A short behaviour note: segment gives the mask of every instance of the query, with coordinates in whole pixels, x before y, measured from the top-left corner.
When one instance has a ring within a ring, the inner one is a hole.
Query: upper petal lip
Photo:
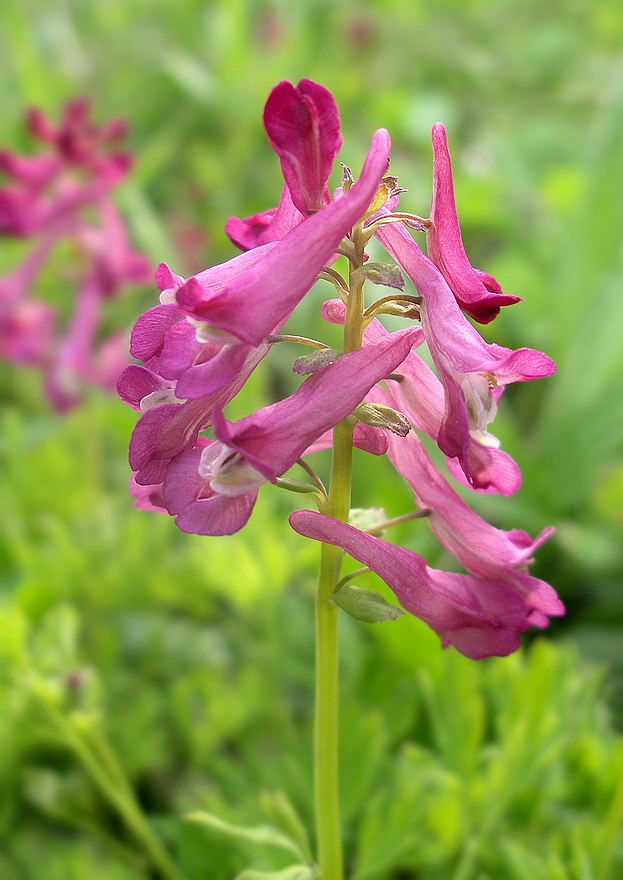
[[[479,323],[488,323],[496,317],[501,307],[520,301],[520,297],[504,294],[495,279],[472,266],[465,251],[455,201],[452,168],[445,127],[440,123],[436,123],[432,130],[433,156],[433,193],[431,207],[431,225],[426,232],[428,255],[444,276],[462,309]]]

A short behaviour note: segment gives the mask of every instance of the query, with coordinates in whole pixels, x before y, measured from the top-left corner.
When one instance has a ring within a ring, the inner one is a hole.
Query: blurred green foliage
[[[92,96],[96,119],[123,116],[129,121],[137,168],[118,196],[139,247],[186,275],[234,255],[222,229],[228,215],[249,215],[277,203],[280,171],[261,129],[261,109],[271,87],[281,79],[313,78],[333,89],[342,113],[344,160],[357,172],[375,127],[386,126],[394,142],[392,170],[407,189],[404,207],[426,215],[430,196],[430,124],[440,118],[449,128],[461,222],[471,260],[523,299],[482,332],[501,344],[545,349],[560,365],[556,378],[508,390],[494,429],[524,470],[524,487],[511,499],[479,496],[478,509],[502,528],[558,528],[532,569],[560,590],[569,616],[519,656],[476,664],[445,651],[420,623],[405,618],[372,627],[343,621],[343,785],[347,859],[354,880],[614,880],[623,872],[623,744],[609,717],[608,700],[619,723],[623,704],[623,296],[623,158],[623,20],[617,0],[569,0],[564,6],[528,0],[443,0],[436,5],[390,0],[287,3],[282,0],[151,1],[5,0],[0,9],[2,146],[30,151],[21,116],[27,104],[41,106],[53,116],[77,93]],[[61,733],[58,723],[88,723],[110,746],[146,813],[188,880],[229,880],[250,863],[260,871],[287,867],[288,856],[260,846],[243,857],[220,835],[180,819],[188,811],[212,811],[231,823],[257,825],[269,792],[284,791],[306,824],[310,821],[311,608],[316,550],[290,532],[284,520],[294,501],[268,489],[244,533],[221,540],[182,535],[168,518],[137,512],[127,496],[126,448],[136,414],[96,394],[62,422],[47,411],[34,376],[2,364],[0,385],[5,401],[0,428],[0,616],[0,835],[2,880],[137,880],[150,870],[143,851]],[[360,457],[356,505],[384,505],[391,516],[404,512],[413,502],[385,464]],[[287,386],[288,352],[276,352],[268,376],[255,378],[230,411],[236,418]],[[128,324],[157,299],[153,290],[142,290],[116,304],[109,320]],[[446,563],[423,522],[395,533],[438,565]],[[296,317],[320,335],[321,291]],[[40,294],[66,307],[71,293],[50,275]],[[21,245],[2,243],[0,271],[13,265]],[[589,660],[607,663],[606,678]]]

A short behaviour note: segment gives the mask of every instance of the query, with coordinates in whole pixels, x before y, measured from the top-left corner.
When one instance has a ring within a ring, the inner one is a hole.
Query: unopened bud
[[[361,421],[373,427],[380,427],[391,431],[391,432],[403,437],[407,436],[411,428],[411,424],[407,417],[401,412],[385,405],[367,402],[363,402],[354,410],[354,415]]]

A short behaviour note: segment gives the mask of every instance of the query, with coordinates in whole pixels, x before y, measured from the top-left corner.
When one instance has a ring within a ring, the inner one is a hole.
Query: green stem
[[[342,880],[343,876],[338,778],[338,621],[339,608],[330,604],[328,600],[334,588],[334,571],[340,567],[341,557],[339,549],[330,545],[323,545],[316,609],[316,696],[314,757],[315,761],[315,801],[318,861],[323,880]]]
[[[318,862],[323,880],[342,880],[343,874],[338,776],[338,745],[339,697],[338,674],[339,655],[338,636],[339,608],[328,602],[339,581],[343,554],[342,548],[323,543],[316,606],[316,701],[314,751],[315,763],[315,798]],[[352,463],[352,425],[343,421],[334,430],[334,445],[331,481],[326,514],[342,520],[347,519],[350,506]]]
[[[338,756],[339,702],[339,654],[338,633],[339,609],[329,601],[340,580],[343,550],[339,547],[323,543],[316,604],[316,693],[314,743],[315,793],[315,811],[319,868],[322,880],[343,880],[343,863],[339,801]],[[335,425],[331,477],[327,504],[320,504],[321,512],[341,521],[347,521],[351,502],[352,474],[353,425],[349,419]],[[363,292],[363,280],[354,275],[356,268],[364,262],[363,246],[361,237],[362,227],[358,226],[353,231],[353,259],[351,263],[350,291],[347,302],[344,329],[344,352],[349,353],[362,346],[364,301]]]

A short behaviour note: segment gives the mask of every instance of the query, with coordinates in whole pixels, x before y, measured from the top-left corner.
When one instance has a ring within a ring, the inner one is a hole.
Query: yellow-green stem
[[[343,876],[338,776],[338,750],[339,696],[338,667],[339,659],[338,630],[339,608],[328,601],[340,578],[343,550],[339,547],[323,543],[316,606],[316,696],[315,719],[315,801],[318,859],[322,880],[342,880]],[[343,421],[334,430],[334,447],[332,473],[327,514],[342,520],[347,520],[350,505],[352,462],[352,426]]]
[[[323,543],[316,606],[316,695],[314,740],[315,804],[318,862],[322,880],[343,880],[343,863],[339,799],[338,735],[339,721],[339,690],[338,669],[339,665],[338,622],[339,609],[329,601],[340,579],[343,552],[340,547]],[[327,503],[321,512],[341,521],[347,521],[351,503],[353,426],[348,419],[334,427],[332,470]],[[351,271],[350,288],[344,327],[344,352],[349,353],[362,346],[364,300],[362,279],[356,279]],[[363,265],[363,249],[358,231],[354,229],[353,240],[358,261]]]

